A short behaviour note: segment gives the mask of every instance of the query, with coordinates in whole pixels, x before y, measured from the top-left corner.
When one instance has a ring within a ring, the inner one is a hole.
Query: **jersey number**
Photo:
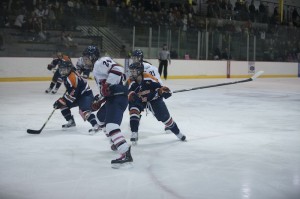
[[[113,62],[110,60],[105,60],[107,61],[103,61],[103,64],[107,66],[108,68],[109,66],[109,64]]]
[[[155,72],[153,71],[149,71],[150,74],[155,77]]]

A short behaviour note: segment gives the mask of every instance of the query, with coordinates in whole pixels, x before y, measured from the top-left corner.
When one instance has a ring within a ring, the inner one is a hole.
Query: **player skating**
[[[131,148],[126,141],[124,136],[121,131],[120,126],[123,118],[123,114],[128,104],[128,99],[127,97],[128,91],[127,87],[123,85],[124,72],[124,68],[117,64],[112,58],[108,57],[100,57],[100,52],[96,46],[88,46],[88,55],[90,59],[94,64],[93,75],[100,91],[99,103],[101,107],[96,115],[102,116],[102,119],[98,117],[100,121],[104,119],[106,129],[106,133],[112,142],[113,145],[121,156],[116,159],[111,161],[112,168],[118,168],[122,167],[126,165],[130,165],[133,161],[131,154]],[[105,101],[105,104],[101,106],[101,103]]]
[[[62,60],[71,61],[70,57],[66,55],[65,55],[61,52],[57,52],[55,57],[49,65],[48,63],[47,69],[54,72],[54,74],[52,78],[52,80],[48,89],[45,90],[45,93],[49,93],[51,92],[53,94],[57,93],[57,92],[60,87],[62,83],[62,79],[60,74],[58,70],[57,69],[58,65],[60,64]]]
[[[154,66],[150,63],[144,60],[144,55],[142,50],[138,49],[133,51],[131,56],[132,62],[132,63],[137,62],[141,62],[143,64],[144,68],[144,72],[149,73],[156,78],[161,85],[163,85],[163,83],[162,81],[159,73],[157,67]]]
[[[144,68],[144,72],[149,73],[156,78],[161,85],[163,85],[163,83],[161,79],[161,77],[156,66],[153,66],[151,63],[144,60],[143,51],[139,49],[133,51],[131,57],[132,63],[137,62],[139,62],[143,64]],[[164,129],[166,133],[170,133],[171,132],[169,128],[166,125]]]
[[[66,60],[62,60],[58,66],[58,70],[61,76],[63,81],[66,88],[65,94],[54,103],[53,107],[56,109],[60,109],[62,114],[68,123],[62,125],[62,128],[68,128],[76,126],[75,121],[70,109],[74,107],[79,107],[79,111],[84,121],[88,121],[93,127],[96,130],[100,129],[99,125],[98,125],[96,120],[95,115],[92,114],[91,107],[94,98],[93,93],[88,84],[86,80],[78,75],[75,71],[71,61]]]
[[[90,60],[88,56],[89,52],[87,51],[90,49],[86,48],[83,52],[81,57],[78,58],[76,65],[76,70],[83,78],[88,79],[93,69],[93,64],[91,60]]]
[[[163,98],[167,99],[172,95],[170,90],[167,86],[162,86],[155,77],[148,73],[145,73],[143,63],[139,62],[135,62],[129,66],[130,78],[127,82],[129,86],[129,92],[128,96],[129,102],[130,124],[131,132],[132,130],[131,140],[133,144],[136,144],[138,140],[138,133],[141,116],[141,112],[145,109],[149,109],[151,111],[158,121],[160,121],[181,140],[184,141],[186,140],[186,136],[181,133],[175,122],[170,115],[167,107],[163,100]]]

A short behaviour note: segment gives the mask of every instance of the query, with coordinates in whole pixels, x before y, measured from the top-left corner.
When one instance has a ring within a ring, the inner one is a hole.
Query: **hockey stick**
[[[37,130],[27,129],[27,133],[32,134],[40,134],[45,126],[46,126],[47,123],[55,111],[57,109],[53,109],[53,110],[46,121],[43,125],[40,130]]]
[[[27,133],[32,134],[40,134],[45,126],[46,126],[47,123],[50,119],[54,113],[56,109],[53,109],[53,110],[49,116],[46,121],[43,125],[40,130],[37,130],[27,129]],[[63,95],[64,96],[67,92],[66,90]]]
[[[178,90],[173,91],[173,93],[177,93],[182,92],[195,90],[202,89],[210,88],[215,87],[223,86],[228,85],[241,83],[248,82],[252,81],[264,73],[264,71],[260,71],[258,72],[251,77],[247,79],[238,81],[224,83],[212,85],[197,87],[192,88],[188,89],[184,89]]]

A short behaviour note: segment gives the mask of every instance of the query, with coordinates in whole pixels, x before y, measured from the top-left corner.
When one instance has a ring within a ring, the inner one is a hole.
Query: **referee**
[[[167,76],[168,60],[170,65],[171,64],[170,53],[167,49],[167,45],[165,44],[164,44],[162,49],[159,53],[158,60],[159,58],[159,72],[160,76],[162,75],[162,71],[163,71],[163,75],[165,80],[167,80]]]

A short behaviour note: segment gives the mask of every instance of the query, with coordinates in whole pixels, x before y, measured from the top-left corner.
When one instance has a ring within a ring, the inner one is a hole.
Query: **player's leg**
[[[54,87],[56,84],[57,80],[57,76],[55,74],[57,73],[55,73],[52,78],[49,88],[45,90],[45,94],[46,93],[52,92],[51,91]]]
[[[68,128],[76,126],[76,125],[73,115],[72,116],[71,111],[69,107],[63,107],[62,109],[61,107],[61,112],[64,118],[66,119],[67,123],[62,125],[62,128]]]
[[[111,99],[106,100],[106,130],[112,141],[116,147],[118,152],[121,156],[120,158],[111,161],[112,167],[114,168],[118,168],[124,164],[129,163],[133,161],[131,154],[130,147],[121,131],[120,127],[123,117],[124,111],[125,111],[128,104],[128,101],[127,96],[123,95],[119,95],[121,96],[115,96]]]
[[[186,136],[180,132],[180,131],[176,123],[170,115],[167,107],[165,103],[162,99],[158,99],[151,102],[152,108],[154,112],[154,115],[158,121],[160,121],[164,123],[166,128],[168,129],[177,136],[180,140],[184,141],[186,138]]]
[[[144,105],[136,101],[132,101],[134,102],[129,102],[129,106],[130,122],[131,136],[130,142],[131,141],[133,145],[136,145],[138,140],[138,133],[141,116],[141,112],[143,111],[144,107]]]
[[[58,69],[55,73],[56,76],[57,74],[57,79],[55,87],[53,91],[52,90],[52,94],[58,93],[57,92],[61,85],[63,81],[60,74],[59,75]]]
[[[101,128],[99,124],[97,122],[96,118],[94,114],[92,114],[91,105],[93,101],[94,97],[92,93],[91,92],[88,96],[87,94],[81,96],[78,100],[77,98],[77,102],[79,106],[79,112],[82,117],[84,121],[88,121],[92,126],[93,127],[92,131],[88,131],[91,132],[96,132],[100,130],[101,130]]]

